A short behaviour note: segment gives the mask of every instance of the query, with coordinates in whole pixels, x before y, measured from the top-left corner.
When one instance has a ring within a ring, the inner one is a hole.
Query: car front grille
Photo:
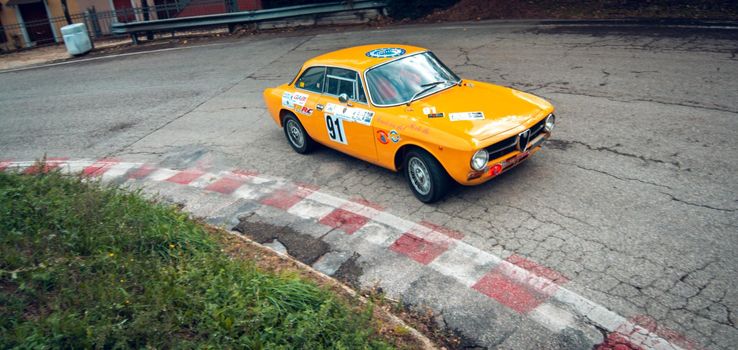
[[[508,138],[487,147],[485,148],[489,154],[489,159],[492,160],[496,159],[512,152],[516,149],[518,135],[515,135]],[[529,139],[531,141],[535,140],[543,131],[545,122],[545,118],[544,118],[530,128],[531,133]]]
[[[544,118],[533,126],[530,130],[531,130],[531,133],[530,140],[534,140],[537,137],[542,133],[545,125],[545,121],[546,119]]]

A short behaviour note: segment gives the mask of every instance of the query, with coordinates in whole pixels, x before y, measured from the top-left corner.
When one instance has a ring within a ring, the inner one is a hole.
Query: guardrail
[[[114,23],[111,30],[115,34],[130,34],[134,44],[138,43],[138,33],[146,32],[169,31],[202,27],[225,25],[231,26],[237,24],[250,23],[304,16],[325,14],[348,11],[379,9],[386,7],[387,3],[382,1],[359,0],[352,3],[340,2],[293,6],[269,9],[200,16],[122,23]]]

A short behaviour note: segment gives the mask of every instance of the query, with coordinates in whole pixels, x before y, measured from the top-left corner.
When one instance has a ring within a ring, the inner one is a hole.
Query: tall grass
[[[376,335],[372,325],[370,308],[359,311],[348,307],[329,292],[298,278],[264,273],[248,262],[230,259],[204,228],[174,208],[151,203],[137,194],[52,172],[47,174],[27,175],[0,173],[0,348],[237,348],[256,349],[389,348]]]

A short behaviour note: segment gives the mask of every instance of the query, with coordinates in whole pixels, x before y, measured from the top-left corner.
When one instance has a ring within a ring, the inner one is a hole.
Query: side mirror
[[[348,103],[349,99],[347,94],[345,93],[340,93],[342,94],[338,95],[338,99],[340,103]]]

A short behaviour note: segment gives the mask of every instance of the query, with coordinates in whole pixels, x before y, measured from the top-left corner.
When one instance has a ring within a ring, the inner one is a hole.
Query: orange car
[[[446,194],[452,179],[463,185],[475,185],[483,183],[518,164],[536,152],[550,135],[555,123],[552,105],[539,97],[510,88],[459,78],[431,52],[423,48],[404,45],[367,45],[338,50],[308,60],[290,83],[264,90],[264,99],[269,112],[279,126],[283,127],[287,139],[292,148],[299,153],[308,153],[316,142],[377,165],[404,173],[410,188],[417,198],[425,203],[437,201]]]

